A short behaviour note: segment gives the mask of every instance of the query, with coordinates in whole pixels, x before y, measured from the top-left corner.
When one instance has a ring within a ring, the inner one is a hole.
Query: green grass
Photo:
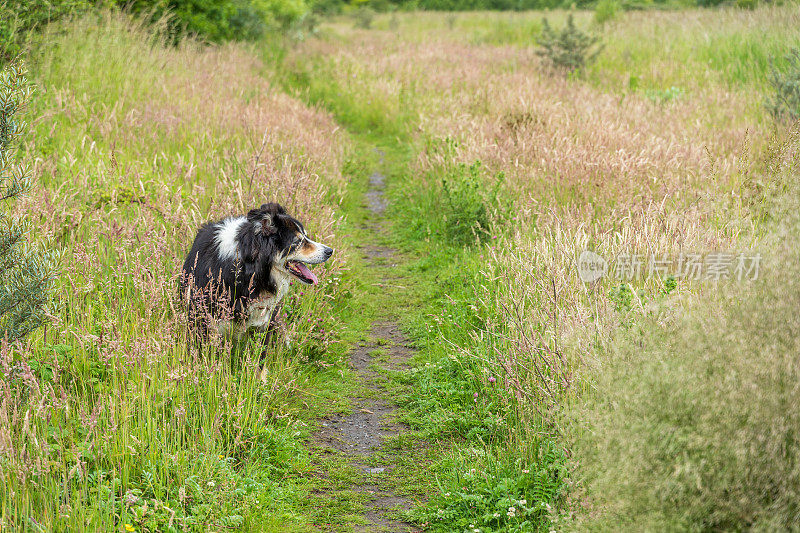
[[[385,173],[392,231],[386,244],[398,248],[402,257],[392,273],[398,277],[404,290],[370,295],[370,303],[384,313],[397,314],[419,349],[411,373],[395,373],[393,390],[400,396],[401,420],[411,426],[413,434],[400,438],[392,456],[404,463],[425,462],[427,468],[396,468],[391,485],[415,492],[425,489],[426,503],[406,516],[439,532],[472,526],[494,531],[547,530],[557,513],[566,474],[564,450],[548,438],[507,447],[508,429],[515,415],[503,397],[510,392],[474,359],[459,353],[459,346],[469,346],[481,326],[481,314],[492,310],[476,309],[474,284],[482,266],[483,240],[489,239],[487,203],[495,203],[497,192],[484,191],[483,185],[490,182],[478,163],[471,166],[458,165],[424,178],[409,181],[410,160],[421,142],[411,136],[413,107],[402,113],[392,112],[393,101],[381,100],[382,110],[376,114],[374,100],[360,88],[339,86],[326,71],[335,65],[325,59],[297,57],[283,65],[285,86],[293,93],[330,110],[340,123],[347,125],[357,152],[367,164],[354,166],[365,176],[375,169]],[[433,458],[429,450],[443,447],[444,457]],[[383,165],[375,164],[375,148],[382,152]]]
[[[267,139],[263,154],[280,162],[269,173],[253,168],[252,153],[257,152],[264,132],[247,128],[251,120],[277,120],[263,110],[284,108],[277,121],[304,111],[294,108],[253,72],[257,62],[245,49],[207,50],[189,41],[176,48],[164,46],[157,34],[117,14],[103,14],[55,27],[45,33],[30,58],[31,75],[39,90],[29,115],[34,128],[25,147],[38,166],[39,189],[19,207],[29,215],[40,236],[50,237],[64,251],[51,323],[17,350],[4,352],[4,363],[13,369],[2,378],[10,399],[3,412],[8,438],[2,461],[0,521],[11,529],[76,531],[131,529],[137,531],[204,530],[216,528],[269,531],[308,530],[318,511],[305,505],[311,490],[306,479],[314,465],[303,444],[317,415],[345,409],[352,384],[340,363],[357,331],[343,331],[334,320],[334,309],[347,309],[356,281],[346,272],[325,268],[320,290],[294,295],[286,302],[288,346],[279,344],[266,362],[266,384],[257,379],[254,370],[260,349],[257,340],[238,346],[210,343],[201,352],[191,347],[177,292],[177,271],[196,228],[203,221],[259,204],[271,189],[290,187],[279,183],[281,174],[292,177],[298,196],[285,199],[303,212],[310,231],[324,231],[324,220],[334,221],[326,198],[336,197],[337,154],[307,138],[304,145],[285,123],[281,139]],[[325,122],[302,126],[302,132],[313,132]],[[246,91],[235,89],[242,77],[248,77]]]
[[[794,4],[779,7],[763,5],[752,11],[732,7],[719,9],[685,9],[661,11],[622,11],[604,25],[597,24],[592,11],[579,10],[574,12],[577,26],[600,36],[605,46],[595,63],[586,68],[585,77],[593,84],[617,92],[627,90],[629,77],[639,78],[641,89],[665,89],[671,86],[689,88],[702,87],[706,82],[722,83],[732,88],[753,88],[760,91],[766,84],[772,58],[779,69],[786,64],[783,57],[791,48],[800,45],[800,35],[797,31],[797,10]],[[512,45],[524,50],[536,46],[542,27],[542,20],[545,16],[556,30],[561,28],[569,11],[553,10],[548,12],[532,11],[515,13],[479,12],[451,14],[439,13],[411,13],[378,16],[373,26],[377,29],[388,30],[391,17],[396,18],[403,33],[407,38],[424,41],[437,33],[456,40],[466,40],[477,45]]]
[[[715,480],[703,458],[720,457],[729,463],[720,474],[744,487],[754,478],[735,478],[737,448],[679,447],[720,427],[683,425],[678,444],[659,431],[675,412],[691,419],[712,391],[723,390],[742,407],[737,390],[717,387],[717,379],[700,380],[685,403],[671,380],[692,366],[690,345],[675,344],[679,359],[658,348],[649,360],[609,366],[608,392],[593,408],[633,395],[636,404],[608,419],[588,408],[601,456],[576,474],[572,443],[560,409],[570,409],[569,399],[540,415],[519,408],[544,405],[553,398],[519,399],[537,377],[504,369],[497,358],[514,350],[515,327],[507,303],[519,301],[544,349],[553,348],[549,295],[550,267],[563,257],[531,264],[542,269],[513,280],[497,243],[516,247],[510,220],[518,206],[503,174],[477,160],[459,161],[454,141],[432,136],[424,120],[437,112],[428,87],[399,81],[330,51],[361,38],[340,24],[327,25],[318,48],[204,48],[191,41],[170,49],[150,30],[102,16],[61,26],[46,34],[29,58],[42,96],[32,112],[35,134],[27,147],[37,160],[43,192],[23,207],[66,254],[55,324],[31,338],[27,351],[1,355],[15,370],[4,377],[17,411],[5,409],[11,451],[3,456],[1,519],[6,526],[36,530],[131,529],[143,531],[230,529],[268,531],[346,529],[363,522],[365,496],[352,489],[365,475],[346,461],[312,445],[309,437],[319,416],[349,410],[349,395],[385,394],[401,403],[400,418],[412,431],[390,440],[370,462],[389,460],[398,467],[374,481],[420,505],[395,514],[434,531],[549,531],[576,508],[585,475],[593,495],[609,496],[612,526],[627,512],[676,525],[731,527],[729,495],[690,486],[697,476],[670,476],[672,452],[684,450],[702,480]],[[277,190],[293,190],[292,205],[335,240],[337,254],[318,289],[287,300],[289,346],[279,345],[269,359],[266,385],[247,372],[260,348],[257,344],[190,351],[174,296],[176,268],[197,225],[210,216],[241,210]],[[799,40],[788,8],[761,8],[754,12],[722,11],[620,15],[603,27],[606,49],[596,64],[567,82],[617,92],[636,92],[666,110],[705,89],[763,92],[768,59]],[[522,58],[539,30],[540,13],[505,15],[398,14],[405,38],[426,44],[434,33],[482,47],[514,45]],[[386,392],[364,391],[346,366],[346,354],[353,345],[364,345],[373,320],[396,317],[419,351],[409,372],[389,372]],[[571,305],[593,297],[609,306],[636,350],[639,327],[653,328],[647,343],[670,347],[671,337],[697,340],[680,328],[665,332],[641,319],[638,288],[621,285],[608,295],[579,294]],[[364,227],[370,216],[362,204],[371,172],[386,175],[390,231],[377,234]],[[524,232],[547,253],[562,254],[563,237],[531,220]],[[368,269],[357,247],[365,243],[396,248],[397,256]],[[544,182],[554,209],[595,198],[557,190]],[[643,456],[658,459],[661,493],[642,489],[651,471],[635,461]],[[649,416],[621,448],[632,417]],[[490,105],[466,103],[463,112],[478,118]],[[772,524],[758,508],[742,524]],[[266,122],[275,136],[264,142],[265,157],[256,161]],[[619,387],[639,374],[650,376],[643,386]],[[767,483],[752,485],[770,495],[784,489]],[[580,392],[592,391],[592,376],[581,375]],[[318,113],[287,99],[281,91],[325,112]],[[578,23],[591,28],[592,13],[579,12]],[[590,351],[602,355],[603,340],[598,332]],[[387,17],[377,18],[375,32],[390,30]],[[768,478],[774,457],[759,457]],[[724,375],[725,358],[717,357],[711,366]],[[567,12],[547,14],[557,27]],[[386,273],[398,278],[388,286],[381,281]],[[746,494],[755,509],[761,496]],[[542,120],[524,127],[549,127]]]
[[[405,282],[417,295],[416,305],[402,316],[402,322],[420,349],[412,372],[395,376],[402,407],[402,420],[411,426],[421,448],[444,446],[442,457],[425,463],[428,474],[413,469],[401,475],[397,486],[429,487],[428,501],[407,516],[433,530],[548,531],[579,505],[568,498],[581,496],[580,475],[576,476],[562,409],[569,409],[570,398],[560,397],[553,413],[545,406],[540,416],[517,411],[510,380],[515,377],[499,371],[496,355],[513,347],[503,340],[516,325],[504,320],[509,310],[501,307],[507,286],[503,267],[487,267],[493,252],[493,232],[502,233],[508,203],[503,188],[494,185],[503,179],[478,162],[459,164],[447,140],[437,142],[415,127],[414,117],[435,111],[425,107],[430,94],[416,85],[386,88],[380,73],[357,67],[358,59],[320,58],[312,46],[287,61],[286,88],[311,102],[321,104],[350,129],[365,154],[378,145],[391,161],[388,184],[395,245],[407,255],[398,268]],[[796,37],[780,20],[783,12],[765,10],[754,16],[726,11],[727,24],[709,37],[691,32],[673,13],[651,17],[629,14],[606,29],[607,47],[598,62],[572,81],[617,91],[636,92],[662,107],[686,100],[700,88],[695,72],[716,89],[727,87],[737,91],[763,90],[768,58],[791,45]],[[508,22],[489,15],[467,15],[451,24],[435,15],[422,20],[421,29],[407,29],[404,39],[424,41],[431,25],[441,24],[441,31],[457,40],[473,35],[471,42],[528,46],[538,15],[515,21],[516,31],[502,32]],[[629,309],[621,329],[636,328],[640,317],[628,286],[616,298]],[[546,294],[521,291],[526,312],[550,305]],[[657,43],[645,38],[643,33],[654,26],[662,25],[669,34]],[[352,37],[333,24],[328,40],[344,46]],[[414,152],[427,154],[429,165],[423,173],[409,164]],[[701,12],[692,12],[692,23],[710,30],[714,19]],[[774,38],[754,40],[763,25],[779,28]],[[550,323],[545,320],[532,329],[546,340]],[[537,240],[557,239],[550,233],[533,231]],[[503,42],[491,36],[494,27],[509,40]],[[537,287],[542,283],[536,272],[529,274]],[[654,289],[658,294],[671,292],[673,286]],[[591,391],[592,383],[582,382],[577,386]],[[648,305],[658,305],[662,298],[654,296]],[[403,447],[404,453],[417,457],[411,447]],[[488,205],[496,209],[488,214],[480,209]],[[588,26],[588,17],[583,13],[578,19]],[[417,14],[399,22],[411,24]],[[519,379],[536,380],[535,376],[525,375]],[[463,110],[478,116],[481,110]],[[604,461],[593,467],[609,468]]]

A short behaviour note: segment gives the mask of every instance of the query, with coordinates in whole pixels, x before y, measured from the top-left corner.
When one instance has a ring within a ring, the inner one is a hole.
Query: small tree
[[[787,119],[791,121],[800,119],[800,48],[795,48],[786,55],[786,66],[782,71],[777,69],[773,62],[769,80],[775,92],[767,101],[767,108],[777,119]]]
[[[543,19],[542,33],[539,39],[540,48],[536,53],[543,57],[555,70],[567,73],[571,73],[582,68],[587,64],[594,60],[602,49],[599,37],[587,34],[575,26],[573,15],[569,13],[566,24],[560,32],[556,32],[551,28],[547,19]]]
[[[11,214],[11,203],[31,188],[31,167],[19,158],[18,149],[19,140],[28,126],[19,116],[31,97],[34,88],[27,82],[25,68],[20,63],[12,63],[0,71],[0,327],[0,337],[12,341],[22,338],[43,322],[53,283],[56,254],[33,246],[26,241],[30,223]]]

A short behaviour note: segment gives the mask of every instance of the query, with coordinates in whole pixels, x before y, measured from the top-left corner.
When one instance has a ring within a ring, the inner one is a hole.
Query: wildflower
[[[221,453],[220,455],[218,455],[219,460],[220,459],[224,459],[224,457]]]
[[[124,526],[125,530],[130,533],[134,532],[135,530],[134,526],[128,523],[127,522]]]
[[[478,398],[479,397],[479,393],[477,392],[475,392],[474,395],[475,398]]]
[[[207,486],[212,487],[216,486],[215,485],[215,483],[212,479],[211,481],[208,481]]]
[[[519,501],[520,505],[527,505],[527,500],[523,499]]]
[[[488,381],[491,383],[495,383],[496,382],[496,378],[495,378],[492,376],[493,377],[489,377]]]
[[[522,471],[524,474],[528,474],[531,472],[527,469],[523,469]]]
[[[131,491],[127,491],[124,497],[124,501],[128,506],[132,506],[139,502],[140,498],[135,494]]]
[[[496,512],[492,515],[496,518],[499,518],[500,517],[500,513],[498,512]]]

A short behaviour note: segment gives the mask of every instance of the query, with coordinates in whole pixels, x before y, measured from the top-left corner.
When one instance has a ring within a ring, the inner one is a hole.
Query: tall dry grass
[[[796,310],[798,296],[797,253],[797,178],[800,168],[797,132],[775,150],[773,170],[782,187],[769,202],[769,231],[757,248],[764,258],[758,280],[706,291],[701,299],[689,299],[682,313],[668,305],[658,305],[638,327],[620,333],[601,355],[596,373],[596,387],[573,412],[581,429],[575,432],[575,454],[589,497],[586,513],[569,526],[575,531],[663,530],[688,531],[792,531],[800,515],[797,501],[800,484],[797,457],[800,446],[797,429],[800,423],[792,406],[798,404],[798,324]]]
[[[210,345],[200,352],[191,347],[176,287],[181,264],[199,224],[275,200],[297,215],[316,238],[339,249],[342,243],[334,236],[336,199],[344,186],[340,173],[342,148],[333,119],[275,90],[260,74],[265,68],[249,49],[237,46],[207,47],[188,41],[168,47],[158,32],[120,14],[106,13],[52,27],[29,57],[38,90],[31,120],[35,128],[24,149],[33,158],[40,189],[18,206],[34,223],[39,238],[51,238],[64,252],[54,315],[45,329],[22,345],[2,345],[0,460],[2,467],[0,519],[5,527],[56,530],[204,530],[208,527],[266,527],[282,521],[283,508],[275,503],[275,479],[300,473],[307,467],[297,451],[297,432],[302,426],[295,416],[316,367],[332,357],[331,308],[346,255],[340,252],[320,273],[321,288],[289,298],[283,338],[268,361],[265,384],[255,378],[259,346]],[[294,498],[291,488],[283,486],[282,498]]]
[[[344,36],[336,24],[329,28],[338,37],[306,44],[301,54],[325,58],[317,67],[360,98],[382,101],[387,109],[404,104],[413,135],[427,139],[413,169],[414,185],[403,190],[410,194],[421,185],[426,194],[442,195],[440,176],[455,163],[480,161],[487,177],[502,175],[506,197],[513,201],[513,210],[498,215],[484,276],[476,282],[477,295],[498,314],[463,352],[482,358],[508,377],[520,416],[531,430],[559,422],[557,418],[571,391],[583,386],[578,378],[598,343],[607,341],[621,320],[611,293],[622,281],[584,285],[577,276],[577,259],[583,249],[591,249],[610,260],[624,254],[676,256],[682,252],[748,249],[756,238],[757,202],[770,178],[762,160],[775,134],[757,98],[752,98],[752,86],[732,87],[719,77],[699,89],[665,102],[642,92],[610,93],[597,88],[601,83],[554,78],[541,68],[533,49],[465,43],[463,31],[420,31],[402,24],[390,39],[382,32],[357,32]],[[755,14],[727,16],[713,35],[741,34],[743,18],[758,20],[758,27],[784,24],[771,7]],[[633,283],[635,307],[641,310],[665,289],[663,278]],[[671,14],[647,13],[650,24],[667,27],[679,47],[687,46],[682,19]],[[481,341],[487,333],[497,341],[489,358]],[[680,281],[677,293],[700,290],[695,284]],[[711,24],[702,14],[692,14],[701,24]],[[610,78],[620,71],[601,73]]]
[[[399,230],[449,246],[466,271],[479,270],[471,295],[452,287],[457,296],[427,330],[440,334],[434,341],[455,381],[479,387],[474,399],[504,413],[509,438],[503,441],[496,463],[547,465],[535,448],[554,434],[562,445],[569,443],[574,404],[604,393],[595,387],[608,387],[610,397],[625,397],[613,380],[603,381],[603,356],[619,334],[635,328],[662,306],[682,310],[714,293],[714,284],[659,276],[630,280],[607,278],[588,285],[580,281],[576,267],[582,250],[593,250],[610,261],[625,255],[677,257],[680,253],[722,251],[749,253],[766,233],[764,201],[782,185],[771,160],[774,147],[787,138],[787,129],[771,124],[763,106],[768,58],[797,44],[796,6],[769,7],[749,12],[731,10],[666,13],[628,13],[606,28],[606,50],[594,66],[568,80],[551,78],[540,65],[532,46],[540,13],[522,15],[512,23],[500,15],[403,15],[389,26],[378,20],[373,31],[354,31],[337,21],[323,29],[330,38],[305,43],[295,55],[310,86],[323,80],[336,88],[325,100],[340,116],[350,116],[356,106],[340,103],[348,99],[383,113],[398,131],[421,146],[406,183],[395,182],[394,198],[410,215],[399,214]],[[488,199],[495,184],[503,183],[504,200],[485,205],[495,222],[487,230],[475,216],[474,247],[464,254],[452,244],[453,206],[464,205],[464,214],[475,213],[474,204]],[[647,469],[617,469],[610,439],[603,460],[593,467],[633,477],[633,493],[640,488]],[[418,380],[437,399],[415,405],[436,408],[458,395],[439,391],[436,369]],[[484,179],[482,190],[474,191],[470,182],[478,172]],[[540,496],[542,503],[561,496],[559,490]],[[763,500],[754,500],[751,509],[764,513]],[[441,500],[448,510],[456,509],[446,493]],[[577,18],[585,28],[590,24],[588,13]],[[599,489],[610,494],[613,479]],[[636,370],[623,367],[617,377]],[[775,476],[786,466],[775,463]],[[494,31],[513,25],[512,32]],[[612,435],[620,439],[620,424]]]

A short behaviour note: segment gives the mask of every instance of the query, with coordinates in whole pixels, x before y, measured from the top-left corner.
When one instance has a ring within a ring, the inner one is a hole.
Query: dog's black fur
[[[180,290],[189,304],[191,321],[205,333],[210,321],[224,319],[238,321],[247,320],[253,302],[260,298],[277,298],[272,308],[271,323],[287,288],[279,285],[288,285],[289,275],[307,284],[313,281],[286,267],[287,258],[298,256],[291,263],[318,263],[328,259],[334,250],[306,238],[302,224],[277,203],[269,203],[249,211],[245,217],[230,218],[206,223],[200,228],[183,267]],[[314,250],[315,260],[310,261],[297,250],[301,247]],[[224,239],[220,235],[227,226],[229,230]]]

